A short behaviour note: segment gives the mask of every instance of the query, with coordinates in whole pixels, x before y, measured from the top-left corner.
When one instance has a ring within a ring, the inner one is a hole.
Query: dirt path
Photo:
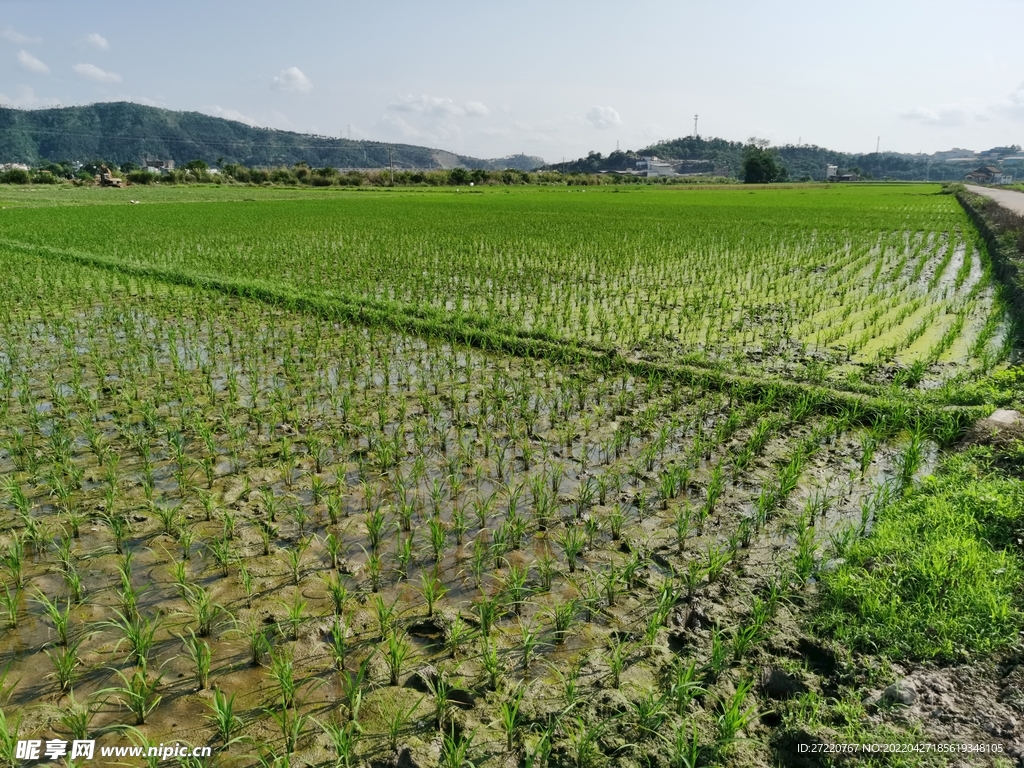
[[[1001,205],[1024,216],[1024,192],[967,185],[967,188],[970,192],[992,198]]]

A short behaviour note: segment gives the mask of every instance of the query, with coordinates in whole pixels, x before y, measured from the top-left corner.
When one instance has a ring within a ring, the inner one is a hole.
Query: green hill
[[[948,163],[934,160],[927,155],[889,152],[857,154],[840,152],[812,145],[785,145],[772,148],[792,179],[823,179],[827,165],[838,165],[841,172],[854,172],[865,177],[907,180],[962,180],[967,169],[963,163]],[[688,174],[706,173],[741,178],[744,144],[723,139],[689,136],[655,143],[637,151],[617,151],[606,156],[593,152],[586,157],[564,164],[564,171],[589,173],[633,170],[637,160],[644,156],[654,156],[670,161],[679,173]],[[563,164],[546,166],[553,170],[563,170]]]
[[[509,168],[529,171],[543,164],[542,158],[519,155],[489,160],[479,159],[414,145],[349,140],[262,128],[194,112],[174,111],[125,102],[33,110],[22,110],[0,107],[0,162],[19,162],[33,165],[46,161],[87,161],[100,158],[118,164],[130,161],[140,163],[147,159],[171,159],[180,164],[196,158],[211,163],[240,163],[250,167],[290,165],[303,161],[314,167],[359,168],[384,168],[389,166],[389,147],[396,168],[434,169],[460,167],[491,170]]]

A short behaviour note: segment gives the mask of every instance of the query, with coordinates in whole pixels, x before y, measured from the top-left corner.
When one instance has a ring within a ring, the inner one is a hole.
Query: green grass
[[[885,654],[893,658],[954,660],[973,654],[991,652],[1014,644],[1024,622],[1019,586],[1024,570],[1016,542],[1024,529],[1024,481],[993,469],[991,452],[981,447],[948,457],[939,472],[882,513],[871,535],[854,545],[842,567],[822,576],[823,602],[817,628],[854,649]]]

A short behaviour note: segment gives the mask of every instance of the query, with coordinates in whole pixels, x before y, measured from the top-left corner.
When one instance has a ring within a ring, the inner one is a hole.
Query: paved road
[[[967,189],[973,193],[992,198],[1001,205],[1024,216],[1024,192],[993,188],[982,187],[971,185],[967,185]]]

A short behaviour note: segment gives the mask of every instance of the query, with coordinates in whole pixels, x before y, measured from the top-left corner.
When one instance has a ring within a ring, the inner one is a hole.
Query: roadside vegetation
[[[1024,530],[1024,482],[994,467],[991,449],[979,448],[947,458],[939,473],[882,512],[870,536],[841,552],[846,562],[823,576],[823,614],[820,628],[854,650],[884,653],[894,658],[954,661],[1014,646],[1024,625],[1019,585],[1023,575],[1018,543]]]

